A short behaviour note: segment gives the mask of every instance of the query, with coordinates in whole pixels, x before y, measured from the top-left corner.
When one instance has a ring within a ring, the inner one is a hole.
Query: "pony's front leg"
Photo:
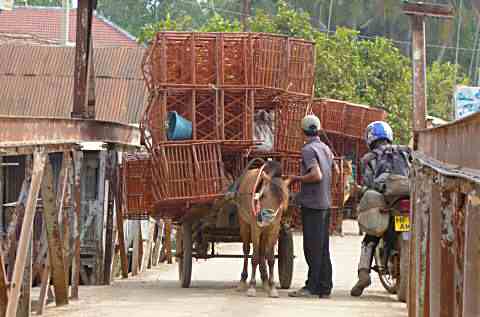
[[[243,291],[247,290],[248,286],[247,284],[248,274],[248,268],[249,260],[248,262],[250,251],[250,243],[243,243],[243,249],[244,259],[243,270],[241,274],[241,279],[238,288],[239,291]]]
[[[266,258],[265,253],[260,250],[259,261],[259,263],[258,264],[263,287],[266,292],[269,292],[270,289],[269,284],[268,271]]]
[[[259,257],[260,259],[258,252],[254,246],[253,253],[251,262],[252,264],[252,272],[248,290],[247,292],[247,296],[251,297],[255,297],[256,295],[256,274],[257,268],[259,261]]]
[[[256,295],[256,273],[260,258],[259,245],[259,237],[255,237],[255,233],[253,229],[252,235],[253,237],[252,241],[253,249],[252,261],[251,259],[252,267],[252,271],[250,283],[249,288],[247,292],[247,296],[251,297],[255,297]]]
[[[274,298],[278,298],[279,296],[278,292],[275,286],[274,277],[274,271],[275,261],[274,248],[271,248],[273,249],[267,251],[267,257],[269,268],[269,282],[268,280],[269,286],[269,296]]]

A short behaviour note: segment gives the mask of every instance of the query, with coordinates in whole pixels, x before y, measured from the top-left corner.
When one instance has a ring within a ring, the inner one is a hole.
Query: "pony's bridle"
[[[265,167],[266,167],[266,163],[265,162],[260,169],[253,187],[251,195],[252,195],[251,205],[252,209],[252,215],[256,218],[261,211],[261,207],[260,206],[259,201],[263,194],[263,189],[258,193],[256,193],[256,190],[262,180]],[[278,213],[282,206],[280,205],[275,211],[272,216],[275,217]]]

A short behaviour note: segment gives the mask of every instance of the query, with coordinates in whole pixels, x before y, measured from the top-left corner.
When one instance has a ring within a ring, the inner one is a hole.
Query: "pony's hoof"
[[[278,292],[276,288],[271,288],[270,292],[269,293],[269,297],[274,298],[279,298],[279,296]]]
[[[254,288],[249,288],[247,291],[247,296],[250,297],[256,297],[256,289]]]
[[[271,288],[268,282],[264,282],[262,285],[263,288],[265,292],[269,293],[271,289]]]
[[[241,281],[237,287],[236,290],[239,292],[243,292],[247,290],[248,288],[248,286],[246,282],[245,281]]]

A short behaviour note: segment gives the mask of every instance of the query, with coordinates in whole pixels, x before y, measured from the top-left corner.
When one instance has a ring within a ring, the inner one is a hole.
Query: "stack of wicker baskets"
[[[180,221],[187,213],[192,204],[210,202],[224,194],[228,184],[225,179],[238,177],[248,160],[257,157],[278,159],[282,164],[285,174],[300,174],[300,154],[304,139],[300,126],[301,119],[307,114],[312,112],[312,103],[315,63],[314,43],[276,35],[249,33],[204,33],[162,32],[157,34],[147,50],[143,63],[143,72],[150,95],[150,101],[141,124],[144,142],[149,155],[127,157],[123,168],[127,205],[127,218],[137,218],[154,214]],[[261,152],[256,149],[254,138],[254,115],[259,109],[275,113],[274,145],[270,150]],[[167,114],[173,110],[192,123],[192,139],[179,141],[167,139]],[[335,179],[333,194],[336,207],[340,208],[343,201],[343,178],[338,175]],[[298,185],[291,190],[298,191]],[[139,195],[143,191],[146,197]]]

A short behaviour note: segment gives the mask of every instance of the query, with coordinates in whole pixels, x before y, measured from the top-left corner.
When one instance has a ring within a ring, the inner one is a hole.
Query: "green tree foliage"
[[[411,74],[409,60],[401,54],[391,42],[383,38],[377,38],[373,40],[366,40],[358,39],[358,32],[344,28],[338,28],[336,33],[329,36],[323,33],[316,38],[317,48],[317,61],[315,94],[319,97],[325,97],[343,100],[385,108],[389,112],[388,120],[394,130],[398,142],[403,143],[408,142],[410,135],[409,131],[411,114]]]
[[[236,19],[231,20],[223,18],[220,14],[216,13],[210,17],[204,25],[199,28],[199,31],[206,32],[240,32],[242,28],[241,27],[240,22]]]
[[[157,32],[164,31],[191,31],[193,28],[193,22],[191,16],[182,16],[175,20],[171,18],[170,14],[167,14],[166,20],[165,19],[153,24],[148,24],[143,27],[142,28],[138,36],[139,43],[145,43],[152,39]]]
[[[293,37],[297,37],[313,41],[319,32],[312,25],[310,21],[310,16],[302,10],[293,10],[284,0],[279,0],[275,14],[269,14],[264,10],[257,10],[255,16],[250,18],[251,30],[255,32],[263,32],[284,34]]]
[[[179,20],[177,27],[184,27],[186,17],[190,17],[192,26],[204,25],[205,19],[204,9],[202,2],[187,0],[98,0],[97,11],[132,34],[137,37],[142,33],[142,30],[145,25],[157,25],[159,21],[169,19],[173,21]]]
[[[429,109],[429,114],[446,120],[451,120],[454,118],[453,95],[453,88],[455,85],[455,74],[457,74],[456,82],[460,85],[469,85],[469,79],[454,65],[450,63],[446,63],[434,62],[429,68],[427,73],[428,97],[427,102]]]

